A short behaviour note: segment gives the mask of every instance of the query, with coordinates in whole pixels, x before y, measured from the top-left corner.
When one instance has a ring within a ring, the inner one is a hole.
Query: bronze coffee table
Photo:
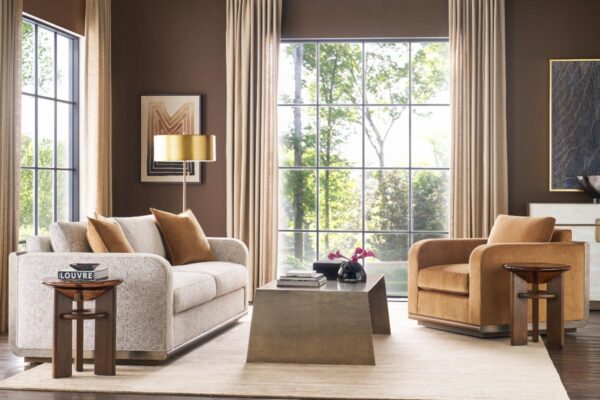
[[[390,325],[384,275],[376,274],[368,274],[366,283],[341,283],[337,281],[329,281],[321,288],[300,288],[278,287],[276,282],[271,282],[257,289],[253,308],[247,362],[256,362],[321,364],[376,365],[373,344],[373,334],[390,334]]]
[[[83,371],[83,320],[95,320],[95,375],[115,375],[116,351],[116,287],[123,282],[119,279],[84,282],[64,281],[54,278],[47,278],[43,280],[43,284],[54,288],[54,321],[53,344],[53,378],[68,377],[72,375],[72,320],[77,321],[76,328],[76,347],[75,366],[77,371]],[[95,300],[96,309],[92,310],[83,308],[84,301]],[[74,300],[78,306],[73,311],[72,304]]]

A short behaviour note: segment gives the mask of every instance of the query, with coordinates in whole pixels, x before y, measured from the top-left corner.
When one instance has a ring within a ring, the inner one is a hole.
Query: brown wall
[[[139,177],[140,151],[140,95],[154,93],[203,93],[203,131],[218,135],[218,162],[205,165],[204,184],[190,186],[189,203],[210,236],[225,234],[225,0],[120,0],[113,3],[114,210],[116,215],[133,215],[145,213],[152,206],[175,212],[180,208],[180,186],[173,184],[142,184]],[[590,201],[582,193],[549,193],[548,188],[548,58],[600,57],[600,25],[597,20],[600,10],[600,0],[506,0],[508,145],[509,157],[509,196],[511,213],[526,214],[528,202]],[[443,37],[448,35],[447,0],[284,0],[283,38],[396,37]]]
[[[119,0],[112,2],[113,76],[113,168],[114,214],[122,216],[147,214],[150,206],[173,212],[181,212],[181,184],[140,183],[140,94],[202,94],[202,131],[217,135],[217,162],[204,164],[204,184],[188,184],[188,206],[193,210],[208,235],[224,235],[226,231],[225,222],[225,90],[225,0]]]
[[[446,37],[448,33],[448,0],[284,0],[282,24],[282,38],[345,38],[392,37],[398,38],[407,37]]]
[[[85,0],[23,0],[23,10],[24,12],[78,34],[84,35],[85,25]]]
[[[506,13],[507,71],[508,154],[509,160],[509,193],[510,213],[526,215],[528,202],[590,202],[589,197],[582,193],[565,193],[549,192],[549,83],[548,60],[552,58],[600,58],[600,0],[507,0]]]

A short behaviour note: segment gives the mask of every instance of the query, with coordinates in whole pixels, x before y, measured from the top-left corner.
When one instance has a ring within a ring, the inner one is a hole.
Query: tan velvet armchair
[[[510,308],[510,274],[502,268],[508,262],[560,263],[568,264],[573,268],[564,275],[565,293],[565,328],[576,328],[586,325],[589,312],[588,289],[587,243],[573,242],[570,230],[555,230],[551,242],[537,243],[487,244],[487,239],[431,239],[414,243],[409,252],[409,283],[408,297],[409,317],[426,326],[478,336],[501,336],[509,334]],[[545,329],[546,303],[541,300],[540,305],[541,328]],[[529,317],[531,322],[531,303]]]

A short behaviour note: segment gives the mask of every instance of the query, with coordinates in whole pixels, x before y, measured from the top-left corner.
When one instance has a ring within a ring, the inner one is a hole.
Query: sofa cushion
[[[179,272],[174,270],[173,275],[173,313],[176,314],[205,303],[216,297],[216,286],[214,278],[209,275],[201,273]]]
[[[164,240],[169,259],[173,265],[182,265],[197,262],[210,261],[214,260],[209,243],[202,228],[191,210],[188,209],[180,214],[174,214],[152,208],[150,210],[156,219],[157,224]]]
[[[52,246],[54,252],[92,252],[86,237],[87,229],[87,222],[56,222],[50,225],[49,230]]]
[[[49,236],[29,236],[26,240],[26,250],[28,253],[33,252],[53,252],[51,241]]]
[[[124,234],[123,231],[118,223],[114,221],[97,215],[97,218],[88,217],[87,240],[94,253],[134,253],[134,251]]]
[[[437,291],[454,294],[469,295],[469,264],[448,264],[429,267],[420,270],[418,274],[417,284],[420,289]]]
[[[499,215],[496,219],[490,233],[488,240],[488,244],[509,243],[534,242],[549,242],[553,234],[555,223],[555,219],[551,217],[528,217],[504,215]]]
[[[246,268],[243,266],[238,264],[226,262],[215,262],[205,262],[188,264],[186,265],[173,267],[173,272],[182,272],[201,273],[210,275],[214,278],[216,285],[216,295],[221,296],[228,293],[246,286],[248,278]]]
[[[113,218],[121,227],[127,239],[136,253],[145,253],[154,254],[166,258],[166,252],[161,235],[153,215],[145,215],[147,216],[127,217],[115,217]]]

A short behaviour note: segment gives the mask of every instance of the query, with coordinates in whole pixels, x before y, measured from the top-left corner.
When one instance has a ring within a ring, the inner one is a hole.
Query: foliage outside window
[[[78,39],[66,33],[29,19],[24,19],[22,43],[22,101],[21,164],[19,208],[20,214],[19,236],[21,241],[34,234],[43,234],[48,232],[48,226],[55,221],[73,220],[77,218],[77,207],[76,172],[77,150],[76,141],[77,133],[78,91],[77,79]]]
[[[392,40],[388,41],[295,41],[281,43],[280,52],[278,122],[279,138],[280,211],[279,230],[279,273],[294,268],[310,268],[313,260],[325,258],[328,253],[339,249],[348,252],[358,246],[371,248],[377,256],[366,263],[367,271],[385,273],[389,295],[405,296],[407,292],[407,255],[410,244],[425,238],[446,237],[448,228],[450,131],[449,87],[449,53],[447,41],[424,41]]]

